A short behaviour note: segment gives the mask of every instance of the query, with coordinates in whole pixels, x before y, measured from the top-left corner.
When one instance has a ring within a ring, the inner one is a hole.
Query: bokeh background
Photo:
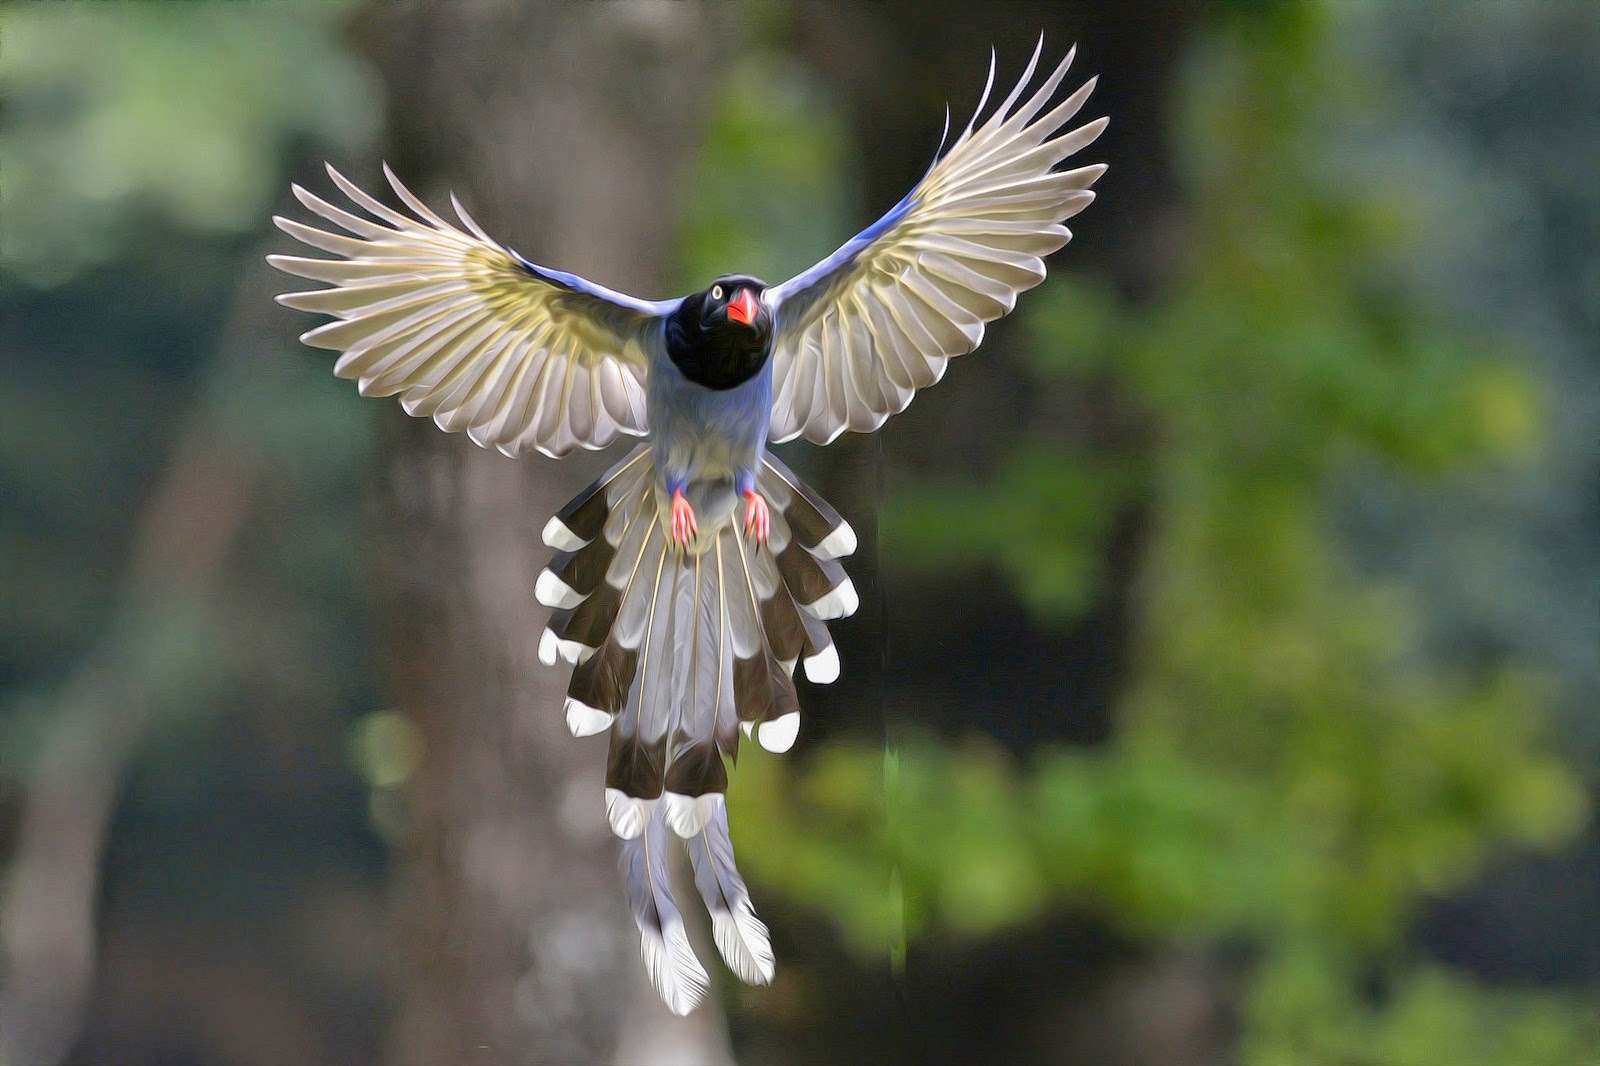
[[[0,946],[0,1063],[180,1066],[649,1062],[1342,1066],[1576,1066],[1600,1062],[1600,838],[1592,817],[1600,753],[1600,19],[1586,2],[1194,3],[572,4],[373,2],[13,3],[0,8]],[[880,435],[785,452],[860,530],[861,613],[840,629],[844,682],[801,692],[807,719],[795,753],[741,758],[731,802],[736,846],[780,957],[771,988],[729,983],[688,1022],[667,1020],[644,984],[599,811],[604,742],[564,736],[559,677],[536,666],[538,528],[606,459],[508,461],[358,396],[295,336],[312,323],[269,300],[286,286],[261,260],[293,244],[270,225],[293,179],[326,193],[325,158],[372,189],[384,158],[434,203],[454,188],[488,227],[529,256],[650,297],[686,291],[729,269],[787,278],[894,203],[929,161],[946,101],[964,119],[994,44],[1003,78],[1020,70],[1042,28],[1048,57],[1079,41],[1076,72],[1103,75],[1087,114],[1114,120],[1085,159],[1112,165],[1047,283]]]

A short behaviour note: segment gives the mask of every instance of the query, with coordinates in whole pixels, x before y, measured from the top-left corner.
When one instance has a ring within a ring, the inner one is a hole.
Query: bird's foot
[[[746,500],[746,513],[744,525],[744,531],[747,537],[758,543],[766,543],[770,532],[770,508],[763,496],[752,489],[743,493]]]
[[[679,547],[686,547],[697,533],[697,521],[693,509],[685,497],[681,489],[674,491],[671,498],[670,525],[669,536],[671,541]]]

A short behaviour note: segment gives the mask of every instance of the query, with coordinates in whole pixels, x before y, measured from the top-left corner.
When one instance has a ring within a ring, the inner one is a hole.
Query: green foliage
[[[882,534],[896,546],[896,557],[910,565],[931,566],[976,554],[995,559],[1013,579],[1015,589],[1029,607],[1044,616],[1074,615],[1086,609],[1097,590],[1102,540],[1117,503],[1125,499],[1134,478],[1124,466],[1083,455],[1064,463],[1058,451],[1043,445],[1018,449],[988,484],[968,487],[913,487],[903,491],[885,518]]]
[[[933,568],[984,557],[1000,565],[1026,606],[1044,617],[1073,618],[1094,602],[1104,536],[1118,510],[1139,502],[1151,522],[1138,587],[1136,642],[1115,743],[1099,751],[1044,751],[1022,766],[980,741],[946,745],[909,735],[889,760],[866,746],[834,745],[794,772],[758,755],[741,762],[735,832],[752,874],[770,888],[830,914],[865,954],[893,951],[896,937],[980,936],[1063,905],[1094,911],[1121,928],[1151,937],[1242,938],[1264,952],[1247,985],[1242,1061],[1263,1064],[1575,1063],[1600,1048],[1590,1015],[1575,998],[1488,988],[1404,956],[1406,925],[1421,899],[1464,885],[1494,848],[1553,845],[1570,838],[1586,818],[1587,798],[1571,768],[1543,739],[1541,680],[1489,663],[1474,677],[1451,676],[1418,654],[1405,590],[1356,582],[1327,526],[1335,476],[1357,462],[1424,479],[1526,460],[1538,446],[1536,388],[1502,349],[1409,303],[1391,273],[1412,217],[1403,190],[1349,189],[1316,154],[1312,132],[1339,119],[1350,72],[1332,69],[1321,10],[1309,4],[1221,12],[1188,69],[1177,128],[1185,192],[1182,257],[1157,302],[1130,307],[1089,279],[1060,280],[1025,303],[1039,376],[1062,389],[1107,374],[1152,433],[1136,458],[1107,458],[1033,441],[1019,447],[986,485],[903,488],[884,513],[884,538],[907,563]],[[1380,962],[1391,969],[1376,1000],[1362,990]]]
[[[11,772],[28,766],[73,690],[65,687],[73,655],[139,689],[119,694],[118,701],[153,707],[157,734],[173,749],[152,758],[169,770],[145,782],[169,781],[180,768],[204,776],[193,736],[244,697],[268,689],[251,670],[282,677],[310,662],[334,671],[325,640],[360,579],[348,563],[360,513],[349,505],[374,442],[370,412],[318,362],[279,350],[248,329],[215,332],[247,271],[267,272],[256,246],[273,202],[284,194],[290,149],[310,144],[353,149],[372,135],[379,114],[379,86],[338,40],[348,3],[16,4],[0,7],[0,83],[7,118],[0,132],[0,268],[26,285],[7,287],[1,315],[8,327],[0,384],[14,408],[0,423],[0,479],[13,503],[0,522],[0,555],[16,573],[0,583],[0,628],[13,652],[6,664],[27,694],[0,700],[0,730]],[[160,463],[185,424],[200,430],[256,507],[227,563],[226,590],[203,593],[164,579],[137,585],[110,564],[138,549],[135,519],[160,486]],[[280,619],[289,636],[275,634],[272,611],[303,601],[305,616]]]
[[[371,128],[380,98],[369,74],[338,46],[328,24],[346,14],[345,4],[301,1],[292,3],[130,4],[13,4],[0,9],[0,91],[5,94],[7,123],[0,133],[0,156],[6,160],[5,182],[0,185],[0,216],[5,217],[5,267],[34,284],[58,284],[110,259],[131,236],[130,224],[140,210],[185,232],[253,232],[281,189],[280,154],[293,136],[324,144],[349,144]]]
[[[1337,778],[1339,763],[1288,786],[1253,769],[1219,766],[1166,747],[1128,743],[1104,752],[1047,749],[1024,767],[976,738],[951,747],[915,736],[893,758],[894,773],[886,781],[882,753],[864,745],[831,744],[797,777],[754,750],[740,761],[736,834],[751,844],[751,867],[761,878],[836,916],[864,954],[878,953],[899,930],[885,921],[897,912],[907,934],[990,932],[1036,915],[1047,905],[1075,904],[1096,909],[1131,929],[1168,937],[1221,932],[1391,947],[1401,930],[1396,912],[1421,892],[1449,888],[1467,873],[1492,834],[1545,840],[1568,831],[1582,804],[1554,761],[1534,759],[1502,776],[1478,758],[1443,756],[1435,766],[1425,745],[1398,761],[1404,768],[1365,797],[1374,810],[1355,810],[1357,785]],[[1449,742],[1457,753],[1485,750],[1469,724],[1464,737]],[[888,892],[892,869],[904,901]],[[762,847],[771,838],[783,839],[782,849]]]
[[[1585,996],[1484,987],[1437,966],[1413,965],[1384,979],[1384,1009],[1376,1009],[1356,994],[1362,975],[1346,958],[1333,962],[1319,952],[1291,944],[1262,962],[1245,1007],[1245,1036],[1239,1059],[1246,1066],[1297,1066],[1302,1063],[1334,1062],[1349,1066],[1523,1066],[1588,1066],[1600,1052],[1600,1023]]]
[[[1239,774],[1229,779],[1161,754],[1048,751],[1024,768],[986,741],[971,739],[953,747],[915,736],[893,757],[891,780],[885,781],[883,753],[861,744],[830,744],[797,779],[788,777],[770,757],[753,753],[742,758],[735,788],[740,815],[734,826],[741,849],[748,839],[752,873],[835,915],[863,954],[879,953],[900,930],[885,920],[893,913],[912,938],[939,931],[968,936],[993,932],[1068,902],[1095,907],[1154,934],[1256,925],[1291,883],[1290,827],[1267,802],[1265,790]],[[785,841],[782,849],[761,847],[760,838],[775,834]]]
[[[741,269],[776,283],[831,251],[845,218],[842,172],[842,129],[818,87],[791,60],[753,49],[731,70],[708,118],[704,145],[685,189],[691,196],[681,225],[679,285],[694,290],[726,270]]]

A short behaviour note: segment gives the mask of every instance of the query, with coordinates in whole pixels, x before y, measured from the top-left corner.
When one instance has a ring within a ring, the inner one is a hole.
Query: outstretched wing
[[[362,395],[398,395],[404,410],[513,456],[529,448],[557,457],[577,447],[603,448],[621,434],[645,434],[646,336],[680,301],[648,302],[530,262],[491,239],[451,196],[465,231],[432,212],[384,166],[390,184],[414,217],[377,201],[329,166],[333,182],[371,218],[344,211],[296,185],[292,191],[304,206],[351,234],[329,232],[279,217],[275,224],[307,245],[345,258],[267,257],[277,269],[335,287],[278,296],[281,304],[338,318],[301,336],[306,344],[343,352],[334,369],[338,376],[355,380]]]
[[[1064,245],[1072,235],[1063,223],[1093,201],[1089,187],[1107,169],[1102,163],[1062,172],[1054,166],[1095,139],[1108,123],[1103,118],[1062,133],[1094,87],[1094,78],[1046,112],[1073,58],[1073,50],[1024,102],[1018,103],[1038,67],[1039,48],[1016,87],[981,125],[976,125],[993,86],[994,65],[971,123],[901,202],[823,261],[763,295],[774,316],[772,441],[802,437],[823,445],[846,430],[871,431],[909,404],[916,390],[939,381],[950,358],[973,351],[982,340],[985,324],[1009,312],[1019,294],[1045,279],[1044,256]]]

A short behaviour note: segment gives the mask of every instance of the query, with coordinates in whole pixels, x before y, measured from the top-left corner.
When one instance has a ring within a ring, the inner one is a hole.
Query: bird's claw
[[[671,496],[670,527],[669,535],[672,542],[680,547],[687,547],[697,533],[697,521],[693,509],[683,494],[682,490],[675,490]]]
[[[743,494],[746,500],[746,513],[744,525],[744,531],[747,537],[758,543],[766,543],[770,532],[770,508],[764,498],[753,490],[746,490]]]

